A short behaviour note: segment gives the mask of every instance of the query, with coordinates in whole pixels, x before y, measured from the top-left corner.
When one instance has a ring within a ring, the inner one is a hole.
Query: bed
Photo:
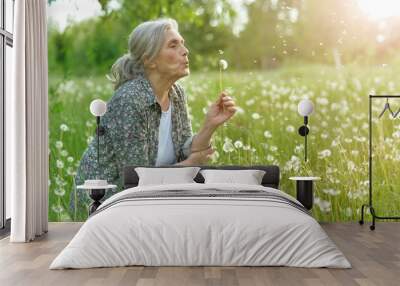
[[[112,267],[133,265],[156,266],[273,266],[351,268],[350,263],[308,211],[291,196],[279,190],[279,166],[201,166],[201,169],[242,170],[254,169],[265,171],[260,185],[229,183],[204,183],[204,179],[199,172],[192,183],[143,186],[138,185],[139,177],[135,170],[136,166],[127,166],[124,170],[124,182],[125,190],[114,195],[102,203],[96,212],[91,215],[71,241],[52,262],[49,269]]]

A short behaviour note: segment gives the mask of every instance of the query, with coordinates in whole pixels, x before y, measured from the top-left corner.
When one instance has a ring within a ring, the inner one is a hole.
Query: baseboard
[[[8,218],[5,223],[5,226],[4,227],[0,229],[0,239],[1,239],[10,235],[11,223],[11,218]]]

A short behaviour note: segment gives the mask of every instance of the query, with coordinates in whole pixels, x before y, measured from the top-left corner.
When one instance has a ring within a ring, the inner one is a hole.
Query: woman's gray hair
[[[165,39],[165,31],[171,28],[178,31],[178,24],[174,19],[167,18],[163,19],[160,19],[144,22],[137,26],[132,32],[129,37],[128,44],[128,52],[117,60],[113,65],[111,69],[111,74],[106,77],[114,84],[115,90],[125,82],[144,74],[144,59],[146,58],[151,61],[156,57],[161,49]]]

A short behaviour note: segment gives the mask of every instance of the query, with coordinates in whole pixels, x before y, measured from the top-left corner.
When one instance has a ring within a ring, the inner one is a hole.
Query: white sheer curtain
[[[11,242],[28,242],[41,235],[48,230],[48,93],[47,40],[47,27],[46,10],[47,0],[19,0],[15,2],[14,35],[14,53],[13,90],[12,96],[6,99],[6,187],[11,189]]]

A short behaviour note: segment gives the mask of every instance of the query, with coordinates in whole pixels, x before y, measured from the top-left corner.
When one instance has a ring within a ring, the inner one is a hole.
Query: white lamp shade
[[[98,116],[102,116],[106,113],[107,107],[106,102],[103,102],[105,101],[98,99],[96,99],[92,101],[90,105],[90,111],[93,115],[97,117]]]
[[[298,105],[298,113],[302,116],[306,116],[310,115],[313,112],[314,108],[312,101],[308,99],[304,99],[300,101]]]

